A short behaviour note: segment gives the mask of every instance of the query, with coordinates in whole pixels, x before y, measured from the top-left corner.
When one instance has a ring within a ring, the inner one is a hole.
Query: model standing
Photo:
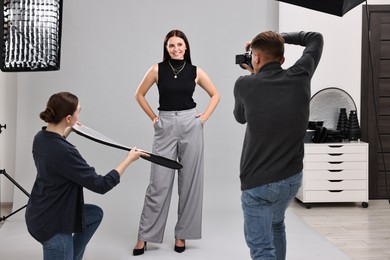
[[[136,91],[135,96],[136,100],[151,120],[155,130],[153,146],[153,153],[179,161],[184,167],[178,171],[178,191],[179,195],[178,208],[178,217],[175,229],[175,251],[180,253],[185,251],[185,239],[201,239],[201,233],[203,192],[203,169],[204,165],[203,152],[203,127],[217,106],[220,96],[214,85],[205,72],[200,68],[192,65],[188,40],[185,34],[178,30],[172,30],[165,37],[163,48],[163,61],[152,66],[147,72]],[[162,243],[170,204],[175,175],[175,171],[152,163],[150,182],[146,192],[143,210],[141,216],[138,235],[138,240],[133,251],[134,256],[144,254],[147,242]],[[197,85],[204,89],[210,97],[209,104],[203,113],[199,113],[193,98],[193,94]],[[145,95],[154,84],[158,86],[159,96],[158,117],[146,100]]]

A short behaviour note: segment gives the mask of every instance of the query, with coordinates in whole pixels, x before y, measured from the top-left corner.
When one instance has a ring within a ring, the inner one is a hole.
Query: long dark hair
[[[168,39],[175,36],[183,39],[186,45],[186,50],[184,55],[184,59],[187,63],[192,64],[191,59],[190,50],[190,46],[188,40],[186,36],[182,31],[178,30],[171,30],[166,36],[164,41],[163,50],[163,61],[166,61],[170,59],[170,56],[166,48],[167,46]]]
[[[74,94],[67,92],[59,92],[61,93],[54,94],[50,97],[45,110],[40,113],[40,118],[44,121],[48,123],[52,123],[57,124],[64,118],[69,115],[73,115],[77,108],[79,102],[78,98]]]

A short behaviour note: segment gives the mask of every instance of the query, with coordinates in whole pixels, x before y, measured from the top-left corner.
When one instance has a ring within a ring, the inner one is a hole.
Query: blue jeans
[[[61,233],[57,234],[47,241],[43,242],[43,250],[44,260],[81,260],[83,256],[86,246],[100,224],[102,220],[103,216],[103,212],[101,208],[95,205],[85,204],[84,207],[84,212],[85,228],[84,232],[71,234],[72,233]]]
[[[244,229],[245,239],[250,251],[252,259],[257,260],[284,260],[286,257],[286,240],[284,218],[285,220],[285,212],[290,202],[294,198],[300,187],[302,182],[302,172],[284,180],[260,186],[247,190],[243,190],[241,198],[244,217]]]

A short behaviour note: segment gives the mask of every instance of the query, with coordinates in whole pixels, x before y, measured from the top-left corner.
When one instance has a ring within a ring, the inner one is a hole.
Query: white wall
[[[233,117],[233,85],[238,76],[247,73],[234,63],[235,55],[244,51],[244,43],[260,32],[266,30],[277,30],[278,20],[278,2],[271,0],[264,1],[252,0],[241,1],[209,0],[190,1],[168,0],[160,1],[152,0],[138,1],[114,0],[107,2],[95,0],[65,0],[64,5],[62,35],[61,70],[56,72],[17,73],[17,127],[16,154],[16,177],[25,189],[30,192],[36,173],[31,154],[31,145],[34,136],[44,124],[37,115],[43,110],[50,95],[59,91],[71,91],[80,98],[82,108],[79,121],[125,144],[151,150],[153,129],[150,121],[135,101],[133,95],[146,70],[154,63],[160,62],[162,58],[163,42],[166,32],[176,28],[183,30],[189,38],[193,63],[205,70],[213,81],[221,94],[221,102],[214,114],[205,125],[205,213],[209,210],[240,210],[239,160],[245,127],[236,123]],[[136,227],[143,202],[144,194],[149,178],[150,163],[141,159],[128,169],[119,186],[104,196],[94,194],[86,190],[86,201],[97,203],[107,211],[105,223],[110,223],[110,219],[126,218],[126,223]],[[124,152],[88,140],[72,133],[69,139],[76,146],[87,161],[96,168],[99,173],[104,174],[114,167],[125,156]],[[205,92],[198,88],[195,96],[200,111],[203,111],[209,99]],[[147,95],[153,109],[157,107],[157,90],[154,86]],[[14,205],[18,207],[26,203],[26,197],[21,192],[15,192]],[[173,199],[172,206],[177,203]]]
[[[312,95],[323,88],[334,87],[341,88],[350,94],[356,104],[359,118],[360,118],[361,96],[361,67],[362,25],[362,4],[347,12],[343,17],[332,15],[285,3],[280,3],[279,10],[279,28],[281,32],[286,31],[317,31],[323,34],[325,43],[322,58],[312,81]],[[302,49],[287,46],[286,53],[289,57],[297,57],[302,53]],[[368,5],[377,4],[390,4],[390,0],[378,0],[374,1],[368,1]],[[291,65],[292,60],[286,59],[285,66]]]
[[[2,128],[2,132],[0,135],[0,169],[5,170],[8,175],[14,178],[15,166],[15,151],[16,129],[16,99],[17,87],[16,74],[9,74],[0,72],[0,123],[2,126],[6,125],[6,129]],[[7,203],[12,202],[13,196],[13,185],[5,176],[1,175],[0,184],[1,182],[0,191],[0,203]]]

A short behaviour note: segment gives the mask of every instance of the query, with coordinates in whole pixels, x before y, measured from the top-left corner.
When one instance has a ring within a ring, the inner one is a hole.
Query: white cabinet
[[[305,143],[305,149],[303,178],[302,185],[296,197],[298,199],[305,204],[307,208],[310,208],[310,203],[331,202],[361,202],[364,208],[368,207],[368,143],[362,142],[347,142],[345,143]]]

